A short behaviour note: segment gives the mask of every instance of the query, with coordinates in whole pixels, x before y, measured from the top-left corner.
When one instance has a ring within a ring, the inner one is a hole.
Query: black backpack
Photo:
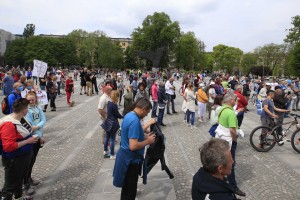
[[[8,96],[5,96],[1,103],[2,111],[3,114],[6,115],[10,114],[10,109],[8,99],[9,94]],[[17,95],[16,93],[12,93],[10,94],[14,94],[17,100]]]

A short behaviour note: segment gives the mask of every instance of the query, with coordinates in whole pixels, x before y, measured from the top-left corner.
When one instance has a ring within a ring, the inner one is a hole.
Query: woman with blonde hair
[[[112,160],[116,159],[115,158],[114,146],[115,144],[116,133],[120,127],[118,120],[119,119],[120,119],[124,117],[119,113],[118,109],[119,91],[115,90],[113,90],[111,94],[111,101],[108,102],[107,107],[107,117],[104,122],[101,126],[106,131],[106,135],[104,143],[104,157],[107,158],[109,157]],[[108,141],[110,141],[110,155],[108,152]]]
[[[133,86],[131,85],[130,84],[127,88],[123,97],[124,97],[124,105],[123,116],[124,116],[129,112],[131,111],[133,100]]]

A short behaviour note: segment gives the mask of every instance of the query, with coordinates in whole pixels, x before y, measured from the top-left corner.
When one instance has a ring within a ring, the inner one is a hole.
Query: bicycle
[[[284,138],[288,136],[291,131],[295,128],[294,132],[292,133],[291,140],[287,140],[285,141],[290,141],[293,148],[296,152],[300,153],[300,127],[298,122],[298,118],[300,118],[300,115],[290,113],[290,115],[294,117],[294,120],[292,121],[281,124],[282,125],[286,125],[290,124],[288,128],[284,131],[282,133],[278,133],[278,129],[281,125],[276,125],[272,128],[267,126],[259,126],[253,129],[251,133],[250,134],[250,143],[252,147],[256,150],[260,152],[267,152],[271,150],[275,145],[277,143],[281,147],[284,143]]]

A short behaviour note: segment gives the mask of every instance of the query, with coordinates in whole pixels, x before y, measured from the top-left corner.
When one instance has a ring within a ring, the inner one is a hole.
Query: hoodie
[[[207,172],[201,167],[198,171],[194,176],[193,178],[192,189],[192,199],[195,200],[238,200],[235,195],[234,193],[234,189],[228,183],[213,176]]]

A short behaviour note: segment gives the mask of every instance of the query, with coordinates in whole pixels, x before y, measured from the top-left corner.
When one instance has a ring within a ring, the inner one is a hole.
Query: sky
[[[291,28],[292,17],[300,14],[300,0],[146,0],[63,0],[0,0],[0,6],[1,10],[0,15],[0,28],[15,34],[22,34],[25,26],[29,23],[33,23],[36,27],[35,34],[67,34],[76,29],[81,29],[91,32],[98,30],[102,31],[110,37],[130,37],[134,29],[142,25],[144,19],[155,12],[164,12],[169,15],[172,21],[178,21],[180,25],[181,31],[186,32],[191,31],[195,33],[196,37],[204,42],[206,46],[206,51],[212,51],[213,47],[220,44],[239,48],[245,52],[249,52],[260,46],[272,43],[282,44],[288,32],[285,30]]]

